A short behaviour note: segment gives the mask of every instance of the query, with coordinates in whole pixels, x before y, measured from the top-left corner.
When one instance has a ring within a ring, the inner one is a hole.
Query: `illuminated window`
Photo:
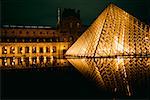
[[[47,41],[45,40],[47,39],[43,39],[43,42]]]
[[[23,42],[26,40],[22,39],[22,43]]]
[[[50,53],[50,47],[46,47],[46,53]]]
[[[25,53],[29,53],[29,47],[25,47]]]
[[[10,47],[10,52],[11,54],[15,54],[15,48],[14,47]]]
[[[56,46],[53,46],[52,52],[55,53],[56,53]]]
[[[58,40],[60,39],[56,38],[56,42],[60,41]]]
[[[2,54],[7,54],[7,47],[3,47],[2,50]]]
[[[49,41],[52,42],[52,38],[50,38]]]
[[[39,39],[37,39],[37,42],[39,42]]]
[[[23,58],[19,57],[18,60],[18,65],[22,65],[23,63]]]
[[[17,39],[15,39],[15,42],[17,42]]]
[[[33,62],[31,63],[36,64],[37,60],[37,57],[33,57],[32,60]]]
[[[25,60],[26,65],[29,65],[29,57],[26,57]]]
[[[10,60],[10,65],[15,65],[15,57],[11,57]]]
[[[7,66],[7,58],[5,57],[6,58],[2,58],[2,64],[3,66]]]
[[[36,47],[32,47],[32,53],[36,53]]]
[[[40,53],[43,53],[43,47],[40,47]]]
[[[18,53],[21,54],[22,54],[22,47],[18,47]]]

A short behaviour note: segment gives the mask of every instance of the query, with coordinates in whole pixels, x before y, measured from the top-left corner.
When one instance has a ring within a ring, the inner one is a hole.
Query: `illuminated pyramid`
[[[112,4],[110,4],[97,18],[91,25],[68,50],[66,53],[66,55],[72,56],[76,56],[95,57],[107,56],[124,55],[139,55],[146,56],[150,54],[150,26],[145,24],[123,10],[116,6]]]

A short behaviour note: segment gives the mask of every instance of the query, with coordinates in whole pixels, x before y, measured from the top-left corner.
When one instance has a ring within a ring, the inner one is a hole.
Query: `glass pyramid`
[[[104,57],[113,56],[117,56],[115,55],[124,56],[129,56],[133,55],[144,56],[148,56],[150,53],[150,26],[140,21],[136,18],[126,12],[113,4],[110,4],[97,18],[91,25],[78,39],[71,47],[67,50],[66,55],[70,56],[74,56],[93,57],[101,57],[106,56]]]

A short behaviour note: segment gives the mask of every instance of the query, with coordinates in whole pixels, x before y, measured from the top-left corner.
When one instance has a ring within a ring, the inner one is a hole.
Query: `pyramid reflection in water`
[[[118,95],[127,96],[131,96],[137,94],[139,93],[137,92],[143,93],[146,95],[150,92],[148,87],[150,87],[149,81],[150,83],[150,80],[147,80],[150,78],[150,58],[114,58],[116,59],[110,58],[101,58],[89,59],[83,58],[81,59],[67,59],[70,63],[84,75],[89,79],[94,80],[98,87],[102,88]],[[148,88],[145,88],[143,84],[144,82],[147,83],[144,85]],[[139,92],[138,89],[141,89]]]
[[[66,55],[73,56],[77,56],[96,57],[106,56],[123,55],[133,55],[146,56],[150,54],[150,27],[137,19],[123,10],[112,4],[110,4],[98,17],[93,23],[79,38],[68,50],[66,53]]]

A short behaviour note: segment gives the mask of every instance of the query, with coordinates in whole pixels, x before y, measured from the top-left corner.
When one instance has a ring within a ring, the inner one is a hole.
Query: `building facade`
[[[71,9],[63,9],[65,10],[61,13],[60,14],[58,9],[58,16],[57,27],[53,28],[48,26],[26,26],[6,25],[2,25],[0,31],[0,66],[5,66],[12,65],[14,64],[13,60],[15,61],[14,59],[18,59],[17,61],[19,62],[23,62],[26,58],[26,61],[29,61],[34,63],[41,59],[47,59],[58,58],[62,58],[65,53],[74,41],[79,37],[81,30],[82,26],[80,18],[80,12],[75,12],[75,10]],[[42,60],[45,61],[47,60]]]
[[[47,27],[42,27],[38,28],[37,26],[33,28],[33,26],[22,26],[21,28],[17,26],[8,26],[10,27],[5,27],[1,28],[0,41],[0,66],[10,66],[18,64],[20,66],[19,64],[25,64],[22,62],[29,62],[29,64],[41,63],[45,63],[50,60],[49,59],[57,58],[61,58],[65,57],[63,56],[64,54],[70,46],[72,42],[73,41],[68,39],[70,39],[70,36],[64,33],[60,34],[56,29]],[[44,62],[41,62],[42,61]]]
[[[59,33],[68,33],[68,36],[69,34],[71,40],[74,42],[78,39],[76,38],[80,38],[78,37],[83,33],[86,28],[83,24],[80,18],[80,10],[72,9],[68,8],[70,9],[63,8],[65,9],[62,8],[60,8],[58,9],[58,13],[57,28]]]
[[[15,56],[20,56],[25,55],[27,56],[32,55],[32,54],[36,56],[41,55],[63,55],[68,48],[70,47],[71,41],[70,39],[69,41],[69,35],[66,35],[58,33],[56,29],[48,28],[28,28],[22,27],[24,28],[18,28],[17,26],[14,28],[11,27],[7,28],[2,28],[1,30],[0,47],[0,57],[3,57],[8,56],[6,57]]]

